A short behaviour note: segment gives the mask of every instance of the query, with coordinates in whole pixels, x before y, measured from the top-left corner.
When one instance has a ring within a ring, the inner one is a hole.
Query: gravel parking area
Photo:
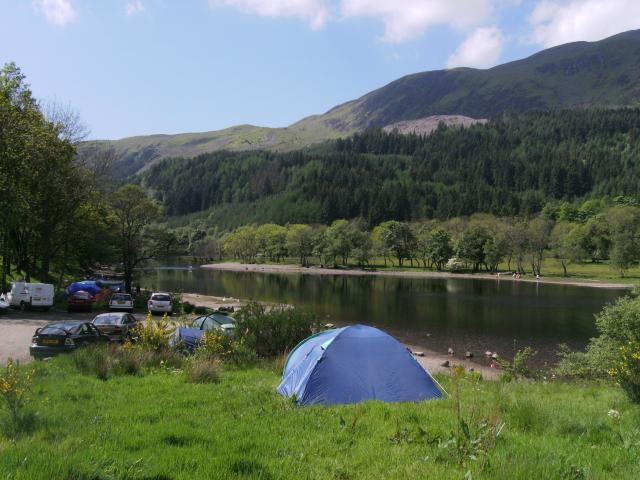
[[[29,354],[29,348],[33,334],[36,329],[52,321],[71,320],[85,320],[90,321],[98,314],[104,312],[88,312],[68,313],[65,311],[52,309],[48,312],[36,311],[28,311],[24,312],[17,310],[10,310],[5,314],[0,314],[0,364],[4,364],[8,358],[12,358],[21,362],[27,362],[32,360]],[[136,314],[137,318],[143,319],[145,314]]]

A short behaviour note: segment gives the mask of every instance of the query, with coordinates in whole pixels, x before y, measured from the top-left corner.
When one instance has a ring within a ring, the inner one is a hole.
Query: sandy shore
[[[541,283],[591,287],[598,288],[619,289],[623,288],[630,289],[634,286],[629,284],[610,282],[604,282],[596,280],[571,280],[554,277],[537,279],[524,277],[516,279],[510,275],[503,275],[499,277],[497,275],[482,273],[473,274],[463,273],[436,272],[420,271],[381,271],[371,270],[313,267],[301,267],[293,265],[286,265],[246,264],[235,262],[222,263],[202,265],[201,268],[225,271],[240,272],[252,272],[278,274],[340,275],[357,276],[380,276],[414,278],[454,278],[483,279],[496,281]]]
[[[184,293],[182,296],[182,301],[187,302],[193,305],[210,308],[216,310],[222,307],[230,308],[231,307],[235,310],[242,307],[247,303],[238,299],[229,297],[221,297],[189,293]]]

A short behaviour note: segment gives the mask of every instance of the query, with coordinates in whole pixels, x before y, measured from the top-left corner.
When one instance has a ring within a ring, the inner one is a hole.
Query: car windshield
[[[79,330],[82,324],[57,323],[53,324],[47,325],[40,330],[39,334],[52,335],[59,335],[62,333],[77,333]]]
[[[122,316],[114,315],[100,315],[95,318],[93,323],[96,325],[111,325],[120,324],[121,322]]]
[[[131,295],[125,294],[114,294],[112,298],[113,300],[122,301],[130,301],[131,299]]]
[[[156,294],[151,297],[151,300],[158,301],[171,301],[171,299],[169,295],[163,294]]]

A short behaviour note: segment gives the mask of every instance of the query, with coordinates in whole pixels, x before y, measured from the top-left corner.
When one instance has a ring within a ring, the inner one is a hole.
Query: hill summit
[[[262,150],[289,151],[326,140],[347,136],[356,132],[441,115],[460,115],[476,119],[492,118],[506,111],[548,110],[595,107],[614,108],[640,105],[640,29],[623,33],[595,42],[575,42],[547,49],[521,60],[511,62],[488,69],[457,68],[424,72],[406,76],[350,102],[335,107],[324,114],[308,117],[286,128],[268,128],[246,125],[210,132],[132,137],[114,141],[89,141],[81,147],[81,154],[96,148],[114,147],[117,156],[119,173],[124,176],[136,173],[162,158],[173,157],[189,157],[220,150]]]

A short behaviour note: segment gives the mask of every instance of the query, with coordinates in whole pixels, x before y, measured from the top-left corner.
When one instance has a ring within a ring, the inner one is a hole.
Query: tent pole
[[[450,395],[434,377],[428,372],[427,372],[429,376],[437,385],[448,397],[452,397]]]

